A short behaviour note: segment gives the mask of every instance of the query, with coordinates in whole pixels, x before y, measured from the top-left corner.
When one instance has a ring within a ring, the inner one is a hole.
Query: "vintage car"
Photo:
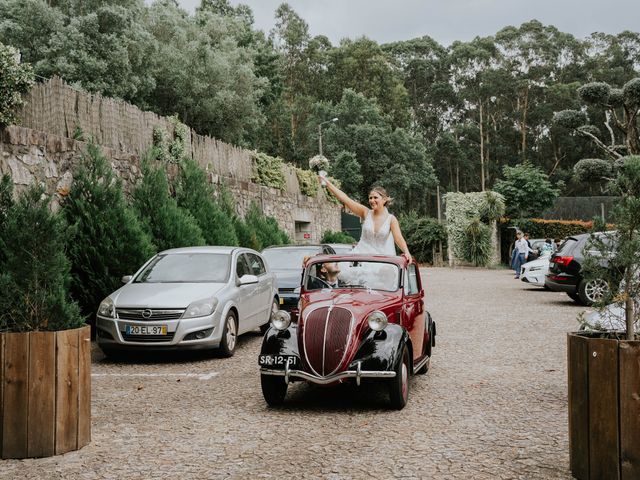
[[[272,406],[283,403],[290,382],[304,381],[327,385],[350,381],[360,385],[364,379],[385,382],[389,393],[391,407],[402,410],[409,397],[409,375],[426,373],[430,364],[432,349],[435,345],[436,325],[424,305],[424,294],[417,264],[403,257],[350,254],[350,255],[314,256],[307,261],[302,279],[300,302],[300,314],[296,324],[283,309],[273,314],[271,324],[264,337],[259,358],[262,392],[267,403]],[[334,262],[333,271],[339,270],[337,286],[331,287],[328,279],[322,278],[323,266]]]

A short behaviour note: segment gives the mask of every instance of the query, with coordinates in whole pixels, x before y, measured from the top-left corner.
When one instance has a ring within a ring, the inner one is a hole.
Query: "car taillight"
[[[560,256],[552,258],[551,262],[567,267],[571,262],[575,258],[572,256]]]

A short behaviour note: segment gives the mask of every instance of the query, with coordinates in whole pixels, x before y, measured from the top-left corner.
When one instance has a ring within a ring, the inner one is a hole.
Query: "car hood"
[[[292,269],[285,270],[272,270],[272,271],[276,278],[278,288],[295,288],[300,286],[301,282],[302,270]]]
[[[390,315],[389,307],[398,303],[401,294],[398,292],[388,292],[375,290],[359,289],[350,290],[340,289],[325,289],[317,291],[311,292],[304,294],[303,299],[304,308],[302,314],[310,309],[312,309],[334,305],[350,310],[353,314],[356,320],[365,320],[367,315],[374,310],[380,310]]]
[[[227,284],[221,283],[131,283],[122,287],[110,296],[114,302],[116,308],[185,308],[192,302],[206,298],[210,298],[220,291]]]

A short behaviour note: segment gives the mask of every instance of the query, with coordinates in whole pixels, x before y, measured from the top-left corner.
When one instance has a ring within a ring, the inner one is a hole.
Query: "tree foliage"
[[[539,216],[543,211],[552,206],[559,193],[559,189],[553,186],[548,177],[541,169],[527,162],[513,167],[504,166],[504,179],[496,182],[494,190],[504,196],[506,207],[507,216],[522,218]]]
[[[19,58],[19,54],[17,50],[0,42],[0,128],[16,121],[15,111],[23,104],[22,96],[33,83],[33,72],[30,64],[21,64]]]
[[[75,235],[67,245],[68,257],[71,263],[71,295],[78,302],[82,314],[86,317],[94,315],[101,300],[120,286],[120,277],[134,273],[156,251],[150,237],[124,198],[121,182],[116,176],[98,146],[90,143],[82,160],[74,172],[74,180],[68,195],[62,205],[62,212],[68,223],[74,227]]]
[[[84,323],[77,304],[71,301],[69,294],[69,286],[71,279],[69,262],[65,255],[65,247],[73,233],[61,215],[52,213],[48,206],[49,199],[40,186],[33,186],[24,192],[15,204],[8,209],[3,227],[0,231],[0,242],[4,255],[0,268],[0,331],[21,332],[43,330],[61,330],[80,327]]]

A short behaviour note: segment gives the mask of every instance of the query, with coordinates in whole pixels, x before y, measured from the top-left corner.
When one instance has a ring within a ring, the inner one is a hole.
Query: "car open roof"
[[[392,263],[402,267],[406,266],[408,262],[406,258],[402,256],[355,254],[336,254],[334,255],[316,255],[309,258],[306,263],[305,267],[316,263],[333,262],[345,261],[346,262],[377,262]]]

